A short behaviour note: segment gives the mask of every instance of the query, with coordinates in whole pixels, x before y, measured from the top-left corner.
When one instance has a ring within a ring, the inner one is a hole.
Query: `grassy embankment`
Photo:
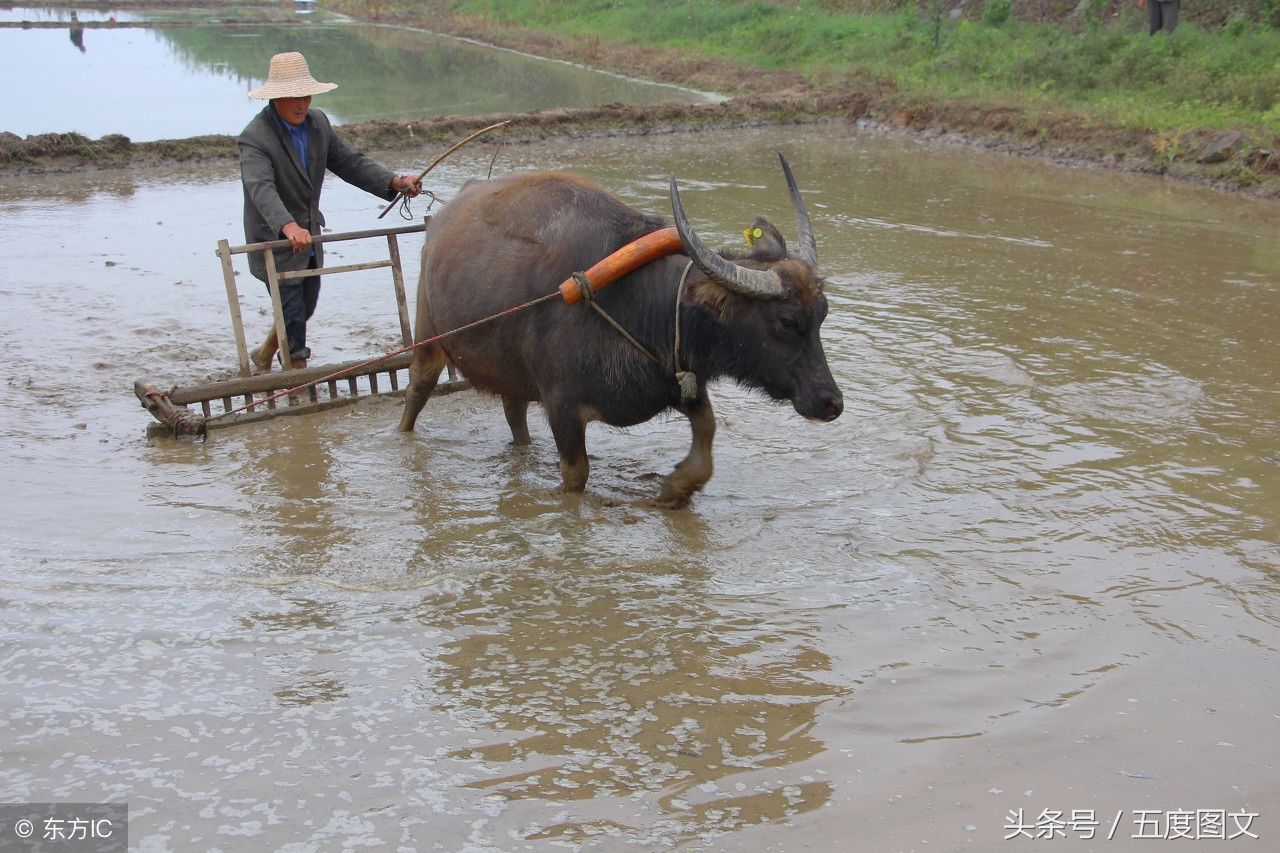
[[[331,4],[366,18],[409,19],[521,46],[532,44],[577,58],[696,85],[717,83],[732,95],[765,94],[760,88],[798,76],[808,90],[866,92],[870,117],[912,127],[943,127],[981,136],[1004,136],[1027,145],[1058,146],[1094,158],[1142,160],[1147,168],[1280,191],[1280,0],[1242,0],[1192,12],[1171,36],[1148,37],[1145,14],[1135,3],[1095,0],[1073,15],[1077,2],[970,1],[959,19],[948,16],[955,3],[935,0],[866,0],[862,2],[656,2],[652,0],[464,0],[457,2],[394,0],[337,0]],[[1223,130],[1240,130],[1245,138],[1226,161],[1202,167],[1193,163],[1206,144]],[[734,83],[733,67],[743,68],[742,85]],[[704,59],[718,67],[709,75]]]
[[[529,138],[567,132],[732,125],[752,122],[864,117],[915,131],[951,130],[1002,148],[1043,156],[1071,158],[1222,183],[1280,197],[1280,0],[1226,0],[1211,4],[1187,4],[1176,33],[1148,38],[1145,16],[1134,0],[957,0],[801,0],[792,2],[681,0],[327,0],[325,6],[368,20],[395,21],[732,95],[724,107],[613,108],[517,116],[509,132]],[[136,144],[118,136],[89,141],[74,134],[47,134],[25,141],[0,133],[0,167],[103,165],[233,156],[230,140],[219,137]],[[375,122],[346,128],[357,144],[384,149],[446,141],[464,133],[475,120],[460,118],[409,123]],[[1214,136],[1231,129],[1241,136],[1219,163],[1196,163]]]

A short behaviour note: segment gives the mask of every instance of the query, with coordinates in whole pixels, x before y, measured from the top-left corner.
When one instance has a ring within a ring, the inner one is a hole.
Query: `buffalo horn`
[[[817,265],[817,251],[810,218],[790,167],[784,156],[779,152],[779,157],[798,224],[799,235],[798,258],[816,269]]]
[[[689,224],[681,203],[674,174],[670,180],[670,194],[675,223],[687,253],[696,265],[707,275],[731,291],[750,298],[777,298],[784,292],[781,279],[776,272],[757,270],[736,265],[710,250],[698,237]]]

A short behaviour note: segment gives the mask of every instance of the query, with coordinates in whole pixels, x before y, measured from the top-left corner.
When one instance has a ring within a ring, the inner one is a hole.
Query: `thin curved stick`
[[[475,139],[491,131],[509,124],[512,120],[508,119],[480,129],[454,145],[423,170],[416,180],[420,181],[439,164],[453,153]],[[402,189],[379,215],[378,219],[383,218],[401,199],[405,194]]]

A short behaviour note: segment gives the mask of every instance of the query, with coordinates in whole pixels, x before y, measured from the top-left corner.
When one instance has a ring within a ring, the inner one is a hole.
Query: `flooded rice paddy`
[[[397,434],[398,400],[219,432],[207,443],[147,440],[132,381],[188,382],[235,366],[214,240],[237,235],[240,192],[234,167],[2,180],[0,575],[0,800],[128,801],[134,849],[643,849],[1019,849],[1035,842],[1006,838],[1016,814],[1032,825],[1047,810],[1097,818],[1096,849],[1148,849],[1138,815],[1202,810],[1258,815],[1232,846],[1272,847],[1280,835],[1280,358],[1280,243],[1274,206],[1125,175],[1060,170],[1000,157],[870,137],[836,126],[505,147],[497,171],[558,166],[591,176],[642,210],[666,212],[666,176],[679,174],[691,220],[715,244],[730,244],[758,212],[795,231],[773,151],[786,151],[810,203],[832,307],[823,338],[846,404],[840,421],[815,425],[727,384],[715,388],[717,474],[686,511],[655,510],[648,501],[689,442],[683,418],[588,434],[593,473],[585,496],[563,496],[549,430],[535,414],[533,448],[513,453],[498,403],[466,392],[429,402],[414,435]],[[398,330],[387,280],[327,281],[310,345],[326,362],[394,346]],[[379,203],[333,181],[326,193],[329,223],[341,230],[372,227]],[[445,197],[488,168],[490,149],[462,153],[433,177]],[[266,296],[243,274],[247,325],[266,330]]]
[[[0,130],[23,134],[75,131],[93,138],[118,132],[138,141],[238,133],[253,114],[247,92],[263,83],[271,54],[284,50],[302,50],[316,78],[341,84],[316,102],[339,125],[378,119],[404,120],[443,115],[473,115],[554,108],[589,107],[612,103],[636,105],[707,100],[705,94],[410,29],[345,22],[321,15],[313,22],[286,24],[212,23],[207,11],[174,20],[171,12],[153,29],[135,15],[129,28],[23,29],[11,24],[68,20],[63,10],[18,9],[0,13],[0,51],[0,79],[22,82],[0,88]],[[81,21],[101,21],[106,13],[86,12]]]

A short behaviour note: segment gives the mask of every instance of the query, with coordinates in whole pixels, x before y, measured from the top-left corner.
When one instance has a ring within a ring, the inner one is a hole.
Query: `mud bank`
[[[503,142],[520,143],[563,137],[626,135],[857,119],[866,114],[868,101],[859,95],[820,95],[738,98],[719,103],[636,106],[614,104],[591,108],[464,116],[429,117],[411,121],[373,121],[342,126],[343,138],[361,148],[382,151],[407,151],[454,141],[470,132],[505,119],[511,123],[503,130]],[[0,133],[0,174],[62,172],[91,168],[139,167],[235,159],[237,155],[234,135],[207,135],[184,139],[134,143],[127,136],[112,134],[95,140],[76,133],[47,133],[21,138],[11,133]]]
[[[397,152],[448,143],[497,120],[511,120],[503,139],[512,144],[558,137],[625,136],[753,126],[845,122],[862,130],[992,150],[1076,167],[1101,168],[1160,175],[1263,198],[1280,199],[1280,137],[1263,147],[1210,130],[1163,134],[1082,122],[1077,115],[1033,115],[1013,107],[974,106],[963,102],[907,98],[883,81],[861,79],[834,85],[813,84],[794,71],[768,71],[664,48],[644,49],[501,26],[487,21],[445,14],[400,14],[360,14],[369,22],[415,27],[538,55],[553,57],[678,85],[727,94],[727,101],[715,104],[636,106],[621,105],[512,114],[433,117],[404,121],[375,121],[343,126],[345,137],[366,150]],[[117,134],[94,140],[75,133],[49,133],[23,137],[0,132],[0,175],[133,167],[235,159],[234,135],[215,135],[137,143]],[[338,0],[331,6],[349,12],[358,11]],[[1219,144],[1220,154],[1207,156]]]

